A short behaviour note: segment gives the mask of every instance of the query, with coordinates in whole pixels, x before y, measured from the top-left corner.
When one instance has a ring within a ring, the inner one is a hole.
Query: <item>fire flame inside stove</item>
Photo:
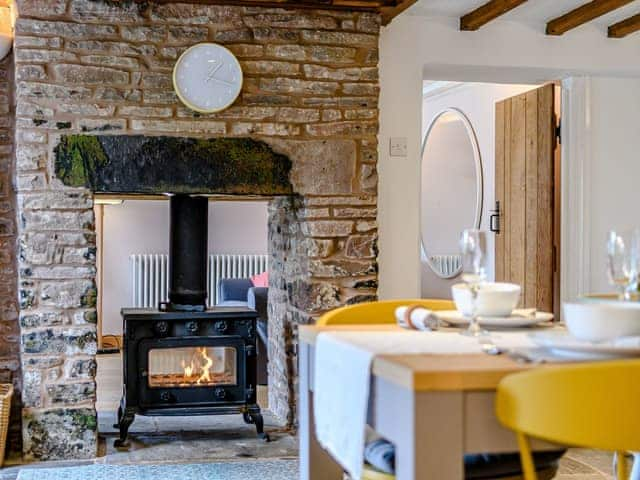
[[[188,365],[183,359],[181,365],[184,371],[184,378],[188,381],[199,385],[204,382],[209,383],[212,381],[211,374],[211,368],[214,362],[213,359],[208,356],[206,347],[195,349],[195,351]]]

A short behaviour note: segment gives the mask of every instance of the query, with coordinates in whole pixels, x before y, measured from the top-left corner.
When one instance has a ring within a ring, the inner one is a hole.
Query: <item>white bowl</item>
[[[613,300],[601,300],[589,299],[580,301],[563,303],[563,318],[570,333],[575,337],[581,340],[593,342],[601,342],[615,339],[620,337],[640,335],[640,302],[628,302]]]
[[[477,315],[489,317],[504,317],[509,316],[516,307],[520,298],[521,286],[512,283],[488,282],[482,284],[478,293],[477,306]],[[466,284],[456,284],[451,287],[453,299],[458,310],[464,315],[470,315],[472,307],[471,298],[471,294]]]

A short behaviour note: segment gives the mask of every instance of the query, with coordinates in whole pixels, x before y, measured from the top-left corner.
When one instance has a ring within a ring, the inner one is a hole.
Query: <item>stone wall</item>
[[[17,284],[17,256],[15,210],[15,192],[12,184],[13,166],[13,147],[14,111],[12,98],[13,94],[13,57],[11,55],[0,63],[0,262],[0,383],[13,383],[15,390],[8,443],[11,450],[18,451],[21,447],[20,420],[21,377],[20,372],[20,343],[18,317]]]
[[[96,309],[94,220],[90,190],[66,186],[54,174],[52,156],[62,134],[168,135],[186,137],[249,137],[263,141],[292,160],[290,180],[298,196],[272,200],[270,208],[271,283],[270,296],[270,404],[277,415],[293,424],[295,417],[295,325],[310,322],[320,313],[338,305],[375,298],[377,286],[376,241],[378,93],[378,15],[366,13],[270,9],[250,7],[125,2],[123,6],[101,0],[17,0],[20,16],[16,26],[16,184],[18,192],[21,349],[24,387],[23,431],[25,456],[39,458],[91,457],[96,451],[95,391]],[[239,57],[246,77],[241,96],[232,108],[215,115],[198,115],[182,106],[172,90],[171,72],[176,58],[188,47],[203,40],[224,44]]]

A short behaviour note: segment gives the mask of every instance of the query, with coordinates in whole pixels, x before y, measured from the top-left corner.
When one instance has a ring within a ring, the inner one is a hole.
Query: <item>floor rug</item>
[[[298,478],[298,462],[294,460],[274,460],[272,461],[254,461],[202,464],[158,465],[120,465],[98,464],[76,467],[52,468],[34,468],[24,469],[19,472],[17,480],[250,480],[254,479],[263,480],[294,480]]]

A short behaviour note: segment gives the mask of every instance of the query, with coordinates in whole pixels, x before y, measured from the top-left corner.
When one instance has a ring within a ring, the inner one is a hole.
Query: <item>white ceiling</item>
[[[509,21],[544,26],[546,22],[588,2],[588,0],[530,0],[498,18],[494,21]],[[458,18],[489,1],[487,0],[420,0],[408,10],[406,14],[431,17],[449,17]],[[634,0],[633,2],[610,13],[593,20],[590,24],[604,28],[630,16],[640,13],[640,0]]]

